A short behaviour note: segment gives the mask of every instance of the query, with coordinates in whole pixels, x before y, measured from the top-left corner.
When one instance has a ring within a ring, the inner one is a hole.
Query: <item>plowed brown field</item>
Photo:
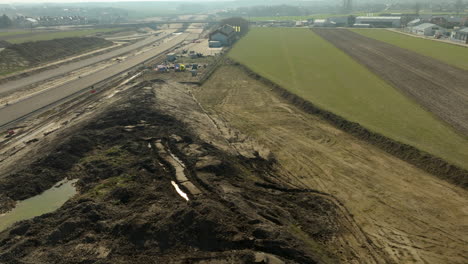
[[[468,135],[468,71],[457,68],[425,56],[420,55],[408,50],[397,47],[387,43],[368,38],[345,29],[313,29],[314,32],[340,49],[357,61],[365,66],[404,93],[412,98],[441,119],[450,124],[463,134]]]

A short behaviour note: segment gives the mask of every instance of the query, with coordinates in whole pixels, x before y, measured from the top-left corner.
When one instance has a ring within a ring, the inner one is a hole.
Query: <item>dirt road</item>
[[[321,29],[315,28],[313,31],[334,45],[365,66],[404,93],[412,98],[434,114],[451,125],[464,134],[468,136],[468,72],[441,62],[389,44],[365,37],[345,29]]]
[[[276,95],[271,88],[251,78],[242,70],[234,66],[224,66],[213,75],[205,85],[195,90],[194,94],[214,120],[222,120],[271,150],[276,156],[282,175],[288,175],[283,180],[301,187],[311,188],[334,195],[347,207],[371,242],[386,255],[385,261],[391,263],[467,263],[467,255],[468,231],[465,226],[468,215],[468,192],[445,182],[335,128],[319,118],[305,113]]]
[[[55,102],[73,94],[81,91],[113,76],[131,68],[171,48],[185,40],[186,35],[188,34],[184,33],[170,39],[170,40],[150,50],[132,57],[122,62],[106,68],[102,70],[83,77],[35,95],[19,102],[0,109],[0,126],[2,126],[27,115],[32,112],[47,106]]]

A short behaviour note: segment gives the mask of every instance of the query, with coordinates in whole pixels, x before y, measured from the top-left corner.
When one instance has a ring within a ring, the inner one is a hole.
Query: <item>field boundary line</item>
[[[238,66],[250,76],[259,81],[272,88],[273,91],[288,102],[307,113],[318,116],[330,124],[339,129],[350,134],[359,139],[367,142],[392,155],[395,157],[407,162],[424,171],[440,178],[464,189],[468,189],[468,171],[431,154],[421,150],[415,147],[392,139],[375,132],[371,131],[358,123],[350,121],[338,115],[318,107],[311,102],[291,92],[270,80],[258,74],[246,66],[232,59],[227,62]]]
[[[406,32],[401,31],[393,29],[385,29],[385,30],[396,33],[412,37],[426,40],[433,41],[441,43],[449,44],[463,47],[468,48],[468,44],[464,44],[460,42],[453,42],[448,40],[432,39],[430,38],[417,35]]]

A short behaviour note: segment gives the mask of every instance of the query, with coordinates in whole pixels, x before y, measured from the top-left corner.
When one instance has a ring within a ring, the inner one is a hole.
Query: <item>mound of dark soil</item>
[[[91,50],[111,45],[111,42],[101,38],[93,37],[75,37],[71,38],[67,38],[41,41],[29,42],[18,44],[9,45],[6,49],[0,52],[0,74],[9,72],[26,67],[29,67],[78,54]]]
[[[76,37],[72,38],[67,38],[42,41],[28,42],[19,44],[15,44],[7,48],[17,52],[21,56],[26,59],[32,64],[41,63],[60,58],[80,53],[84,51],[110,45],[111,42],[101,38],[93,37]]]
[[[8,198],[25,198],[38,193],[65,177],[78,179],[79,194],[55,212],[18,223],[0,234],[0,263],[323,263],[336,263],[337,259],[328,249],[327,244],[338,234],[345,231],[337,224],[338,212],[335,204],[321,196],[301,191],[290,191],[286,188],[276,187],[270,162],[259,159],[248,160],[232,156],[202,141],[178,121],[155,110],[154,106],[154,95],[151,89],[144,88],[137,90],[127,91],[128,100],[122,101],[103,115],[90,122],[48,155],[20,173],[4,178],[0,183],[0,190],[6,193]],[[155,142],[163,146],[185,164],[184,172],[190,182],[201,191],[196,195],[182,184],[181,188],[191,197],[188,202],[178,195],[171,182],[176,180],[175,170],[157,151]],[[269,184],[258,185],[266,180]]]

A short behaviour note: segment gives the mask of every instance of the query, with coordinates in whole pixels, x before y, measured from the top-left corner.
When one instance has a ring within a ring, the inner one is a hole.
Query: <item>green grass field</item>
[[[253,28],[249,34],[236,44],[229,54],[231,58],[245,65],[259,74],[318,106],[341,116],[351,121],[357,122],[371,130],[403,143],[409,144],[462,167],[468,169],[468,139],[457,134],[449,127],[417,104],[400,93],[395,89],[342,52],[309,30],[305,29],[270,28]]]
[[[29,31],[8,31],[4,32],[0,32],[0,37],[6,37],[22,34],[26,34],[31,32]]]
[[[14,44],[21,43],[32,41],[36,41],[56,39],[60,38],[75,37],[81,37],[90,35],[94,35],[98,33],[105,33],[117,31],[124,29],[122,28],[103,28],[101,29],[96,29],[78,30],[72,31],[54,32],[35,35],[32,35],[27,37],[13,38],[7,41]]]
[[[386,42],[393,45],[410,50],[423,55],[431,57],[446,63],[463,69],[468,70],[468,48],[447,43],[414,37],[383,29],[351,29],[355,32],[370,38]]]
[[[278,16],[258,17],[251,17],[250,20],[253,21],[270,21],[268,20],[285,21],[293,20],[295,21],[299,20],[316,19],[322,19],[335,17],[339,17],[348,16],[352,14],[313,14],[315,15],[303,16]],[[358,16],[363,15],[365,15],[365,13],[353,13],[352,15]],[[248,19],[250,18],[245,18]]]

